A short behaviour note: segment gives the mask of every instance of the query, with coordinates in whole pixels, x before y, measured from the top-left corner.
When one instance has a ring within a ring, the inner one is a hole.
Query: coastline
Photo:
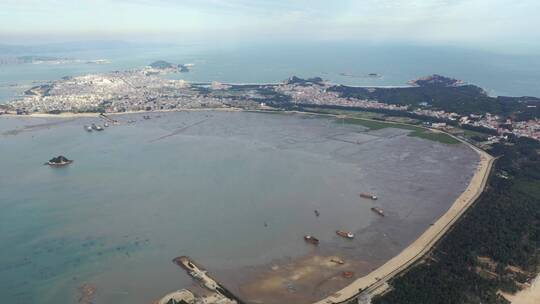
[[[175,109],[158,110],[148,111],[143,110],[139,111],[112,112],[106,113],[99,113],[95,112],[81,113],[63,112],[58,114],[42,113],[33,113],[26,115],[19,115],[11,113],[4,114],[0,115],[0,117],[6,117],[29,118],[84,118],[82,117],[98,118],[102,114],[109,116],[114,116],[134,114],[162,113],[175,112],[202,111],[223,111],[227,112],[242,111],[244,110],[240,108],[228,107],[221,107],[217,108],[197,108]]]
[[[480,158],[479,164],[465,191],[457,198],[448,210],[430,227],[425,231],[413,242],[398,254],[373,271],[362,277],[357,279],[349,285],[329,296],[314,303],[319,304],[343,303],[359,296],[359,289],[362,295],[371,296],[383,292],[389,287],[387,282],[423,257],[452,226],[476,200],[484,189],[494,158],[482,150],[469,143],[449,134],[472,149],[479,154]],[[240,108],[197,108],[193,109],[180,109],[149,111],[136,111],[113,113],[103,113],[107,115],[140,114],[147,113],[195,111],[223,111],[227,112],[244,111],[267,113],[295,114],[339,117],[339,115],[331,114],[314,113],[299,111],[269,111],[262,109],[245,110]],[[11,117],[44,118],[52,117],[63,118],[92,117],[99,117],[100,113],[68,113],[56,114],[35,113],[28,115],[6,114],[2,116]],[[442,132],[435,130],[424,128],[434,132]],[[395,124],[395,122],[385,122],[381,123]],[[405,123],[398,124],[409,125]]]
[[[480,157],[480,161],[475,173],[466,189],[454,202],[447,212],[443,215],[417,239],[397,255],[378,268],[367,275],[360,278],[349,285],[330,296],[313,304],[336,304],[343,303],[359,296],[371,297],[384,292],[389,288],[388,281],[408,268],[424,257],[431,249],[476,200],[484,190],[489,175],[495,158],[494,158],[486,152],[461,139],[454,137],[478,153]]]

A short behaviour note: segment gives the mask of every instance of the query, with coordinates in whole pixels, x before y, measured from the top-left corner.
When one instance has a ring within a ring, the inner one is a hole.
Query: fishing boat
[[[352,239],[354,238],[354,234],[350,232],[346,231],[338,230],[336,232],[337,235],[348,239]]]
[[[343,277],[346,278],[352,278],[354,276],[354,272],[350,271],[343,271],[342,274]]]
[[[379,198],[375,195],[370,193],[360,193],[359,195],[360,197],[369,199],[373,200],[377,200]]]
[[[305,241],[314,245],[318,245],[319,244],[319,240],[316,238],[310,235],[306,235],[305,237],[304,235],[304,239]]]
[[[370,209],[379,215],[384,217],[385,215],[383,210],[377,207],[373,207]]]

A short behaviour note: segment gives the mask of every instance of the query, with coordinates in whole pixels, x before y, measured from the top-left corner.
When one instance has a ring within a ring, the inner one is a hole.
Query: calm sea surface
[[[103,65],[87,64],[42,64],[0,65],[0,102],[6,102],[32,85],[45,81],[55,80],[61,77],[116,70],[123,70],[143,67],[156,60],[162,59],[175,63],[195,63],[193,72],[179,74],[172,77],[193,81],[206,82],[215,81],[244,83],[279,82],[293,75],[305,77],[319,76],[336,83],[365,86],[388,86],[405,85],[408,80],[436,73],[454,77],[481,86],[493,95],[529,96],[540,96],[540,55],[503,55],[485,52],[449,48],[394,45],[381,45],[377,46],[346,43],[305,43],[299,44],[238,45],[233,46],[207,45],[156,47],[119,48],[104,50],[73,51],[46,53],[40,52],[32,54],[25,53],[20,55],[34,55],[84,59],[108,59],[112,63]],[[367,73],[379,73],[383,78],[366,78]]]
[[[176,256],[189,255],[222,277],[243,267],[264,264],[279,258],[300,256],[312,249],[301,240],[304,234],[313,234],[321,238],[321,247],[339,251],[343,243],[334,233],[337,228],[359,232],[357,239],[347,244],[348,250],[370,262],[396,254],[443,213],[464,188],[471,177],[478,160],[475,152],[462,145],[446,145],[407,136],[405,130],[389,129],[367,132],[362,127],[343,125],[327,118],[291,115],[202,111],[152,114],[152,120],[143,120],[141,115],[116,116],[123,123],[100,132],[87,133],[82,126],[99,120],[88,118],[70,119],[0,118],[0,286],[0,297],[4,303],[76,303],[78,286],[87,283],[97,286],[97,303],[148,303],[166,293],[190,285],[191,279],[170,260]],[[360,199],[358,193],[366,191],[376,193],[381,197],[377,203],[388,214],[382,226],[379,217],[370,210],[372,202]],[[42,165],[47,159],[60,154],[76,160],[67,168],[52,168]],[[380,250],[360,245],[378,235],[387,240]],[[364,235],[373,225],[379,225],[375,232]],[[321,217],[314,217],[314,209],[320,210]]]

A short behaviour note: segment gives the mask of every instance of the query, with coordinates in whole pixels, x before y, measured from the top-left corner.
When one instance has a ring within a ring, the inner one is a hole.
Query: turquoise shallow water
[[[163,294],[191,284],[191,280],[170,261],[178,255],[190,255],[231,285],[242,284],[234,273],[246,266],[260,265],[285,257],[296,257],[312,252],[301,239],[304,234],[313,234],[321,238],[323,249],[376,263],[395,254],[444,212],[470,179],[478,156],[463,145],[449,146],[406,136],[405,130],[389,129],[367,132],[360,127],[339,124],[329,119],[295,115],[270,115],[251,113],[202,112],[154,114],[152,120],[142,120],[141,115],[118,116],[123,124],[111,127],[100,133],[83,131],[83,126],[97,120],[83,117],[75,120],[0,117],[0,244],[0,298],[8,303],[74,303],[79,285],[89,282],[98,288],[96,303],[148,303]],[[365,234],[379,219],[357,195],[364,191],[372,191],[381,197],[378,203],[388,213],[386,226]],[[70,167],[54,169],[41,164],[59,153],[76,160]],[[336,229],[359,231],[357,239],[345,245],[334,233]],[[372,237],[385,234],[392,242],[383,242],[384,248],[366,247],[365,242]],[[321,211],[321,218],[314,217],[313,209]],[[129,119],[138,120],[133,124],[126,124]]]

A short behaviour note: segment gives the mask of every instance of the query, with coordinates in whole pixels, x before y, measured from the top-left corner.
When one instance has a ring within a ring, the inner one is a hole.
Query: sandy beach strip
[[[533,280],[530,286],[520,291],[513,295],[512,294],[502,293],[503,296],[513,304],[536,304],[540,303],[540,275]]]
[[[423,257],[466,211],[476,200],[484,190],[494,159],[494,158],[484,151],[456,137],[454,137],[470,147],[478,153],[480,157],[480,161],[475,173],[466,189],[455,201],[446,213],[442,216],[416,240],[396,256],[372,272],[365,276],[358,279],[346,287],[332,295],[314,304],[323,304],[342,303],[353,298],[358,295],[360,291],[364,295],[370,296],[379,293],[385,289],[389,280],[398,274],[405,270]]]
[[[111,112],[107,112],[103,113],[104,115],[109,116],[137,114],[168,113],[169,112],[183,112],[206,111],[220,111],[229,112],[244,111],[240,108],[228,107],[220,107],[218,108],[196,108],[174,109],[157,110],[147,111],[143,110],[139,111]],[[9,113],[0,115],[0,117],[4,116],[5,117],[30,118],[74,118],[85,117],[96,118],[102,114],[100,113],[95,112],[81,113],[63,112],[58,114],[42,113],[33,113],[26,115],[18,115],[13,113]]]

